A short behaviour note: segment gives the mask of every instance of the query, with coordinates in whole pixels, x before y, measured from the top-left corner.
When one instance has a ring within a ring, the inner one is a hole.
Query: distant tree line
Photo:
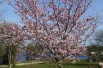
[[[94,37],[94,42],[90,42],[92,43],[88,46],[87,47],[88,54],[89,58],[89,60],[94,61],[103,61],[103,30],[101,30],[97,31],[94,35],[95,39]]]

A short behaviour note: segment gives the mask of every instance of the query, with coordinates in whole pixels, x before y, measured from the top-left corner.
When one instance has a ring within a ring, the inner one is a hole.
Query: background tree
[[[0,44],[0,56],[3,56],[5,53],[5,46],[1,44],[3,43],[0,43]]]
[[[19,26],[19,25],[11,23],[4,23],[1,25],[0,34],[0,42],[4,44],[2,45],[5,45],[7,49],[6,48],[7,52],[6,59],[8,54],[9,67],[11,68],[11,60],[13,60],[13,62],[12,62],[15,67],[16,56],[17,54],[17,48],[22,42],[21,43],[22,39],[21,35],[22,33],[20,32],[22,32]]]
[[[25,51],[26,55],[26,59],[27,61],[34,60],[33,57],[34,59],[34,51],[35,53],[34,48],[36,47],[32,46],[34,45],[29,43],[26,47]]]
[[[2,40],[0,41],[0,48],[1,48],[0,54],[1,54],[1,62],[2,64],[7,64],[8,63],[8,58],[6,59],[7,56],[8,56],[7,53],[8,50],[7,50],[7,47],[4,45],[4,42]],[[1,26],[0,26],[0,35],[2,33],[3,30],[2,25],[5,25],[2,23],[0,24]],[[5,57],[6,56],[6,57]],[[5,59],[4,58],[5,58]]]
[[[39,57],[40,59],[40,56],[44,51],[40,46],[33,42],[31,42],[25,47],[24,51],[25,49],[26,58],[27,62],[29,60],[30,62],[30,60],[34,61],[35,59]]]
[[[0,43],[0,63],[2,63],[3,57],[2,57],[5,53],[5,46],[1,44],[3,43]]]
[[[21,17],[24,24],[23,28],[22,28],[24,32],[25,39],[36,41],[43,49],[44,50],[46,55],[48,55],[50,60],[60,68],[62,68],[62,66],[59,62],[65,58],[69,56],[70,57],[74,58],[73,56],[77,55],[78,54],[83,55],[81,54],[86,54],[86,49],[84,45],[85,45],[85,41],[94,33],[96,26],[97,22],[97,18],[95,17],[90,16],[88,17],[83,17],[83,15],[87,9],[90,4],[91,4],[92,0],[44,0],[21,0],[23,1],[18,0],[14,0],[14,2],[7,2],[16,9],[18,14]],[[15,5],[14,3],[15,1]],[[83,46],[80,46],[81,45]]]
[[[12,62],[11,62],[13,65],[14,67],[16,64],[18,55],[19,55],[21,47],[19,46],[21,45],[15,45],[17,46],[13,45],[9,48],[11,48],[11,58]]]
[[[96,45],[98,45],[102,46],[103,44],[103,30],[97,30],[97,31],[94,36],[95,36],[94,41]]]
[[[103,53],[102,55],[103,50],[103,46],[98,45],[91,43],[93,44],[91,44],[88,46],[87,47],[88,54],[90,62],[91,61],[98,61],[96,62],[100,61],[103,61]],[[93,53],[95,54],[92,54]]]
[[[88,46],[88,52],[91,57],[91,52],[96,52],[96,56],[94,57],[95,60],[94,61],[96,61],[96,59],[97,59],[97,61],[102,61],[103,59],[102,57],[103,57],[102,52],[103,52],[103,30],[97,30],[97,32],[94,35],[93,37],[94,37],[94,41],[90,45],[92,45],[92,46]],[[97,56],[98,56],[98,57]],[[96,57],[97,57],[97,58]],[[98,58],[98,59],[97,58]],[[93,60],[93,59],[92,60]]]

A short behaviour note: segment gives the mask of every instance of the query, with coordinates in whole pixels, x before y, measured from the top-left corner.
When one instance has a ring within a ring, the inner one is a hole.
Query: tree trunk
[[[16,59],[17,58],[13,57],[13,64],[12,62],[13,66],[16,66]]]
[[[57,67],[59,68],[63,68],[63,66],[60,62],[58,57],[54,57],[52,60],[52,61],[54,64],[55,65],[59,66]]]
[[[9,47],[9,51],[8,55],[9,63],[9,68],[13,68],[11,66],[11,53],[10,44]]]
[[[59,62],[58,64],[58,68],[63,68],[63,67]]]
[[[16,52],[12,54],[12,62],[13,66],[16,66],[16,60],[17,56],[16,58]]]

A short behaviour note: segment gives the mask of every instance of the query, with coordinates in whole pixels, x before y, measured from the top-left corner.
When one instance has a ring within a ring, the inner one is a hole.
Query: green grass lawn
[[[72,64],[66,61],[67,62],[65,62],[61,64],[65,67],[63,68],[88,68],[88,65],[92,66],[90,67],[97,66],[98,66],[98,63],[94,62],[96,63],[93,62],[89,63],[91,62],[83,61],[77,62],[76,64]],[[13,67],[14,68],[57,68],[57,67],[47,63],[39,63],[41,64],[36,64],[32,65],[34,64],[30,65],[25,65]],[[4,67],[7,68],[9,67]]]

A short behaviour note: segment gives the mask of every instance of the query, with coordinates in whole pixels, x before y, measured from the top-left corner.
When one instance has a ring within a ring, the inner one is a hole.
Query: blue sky
[[[99,13],[101,13],[100,16],[102,13],[103,16],[103,0],[93,0],[93,3],[92,1],[91,7],[89,7],[87,11],[89,11],[88,15],[90,13],[95,13],[95,11]]]
[[[15,12],[13,7],[9,6],[7,3],[3,2],[1,6],[1,10],[7,10],[3,16],[3,19],[7,21],[12,22],[20,23],[21,19],[16,13],[13,12]]]
[[[3,18],[8,21],[7,21],[16,22],[16,23],[19,23],[21,20],[20,17],[17,14],[14,13],[14,9],[5,3],[3,2],[1,7],[1,9],[6,9],[7,11],[4,15]],[[93,0],[93,2],[92,2],[91,7],[88,8],[88,10],[86,11],[86,13],[85,13],[86,15],[93,15],[96,14],[96,12],[100,15],[101,18],[103,18],[103,6],[102,5],[103,5],[103,0]],[[4,1],[4,0],[3,0]]]

